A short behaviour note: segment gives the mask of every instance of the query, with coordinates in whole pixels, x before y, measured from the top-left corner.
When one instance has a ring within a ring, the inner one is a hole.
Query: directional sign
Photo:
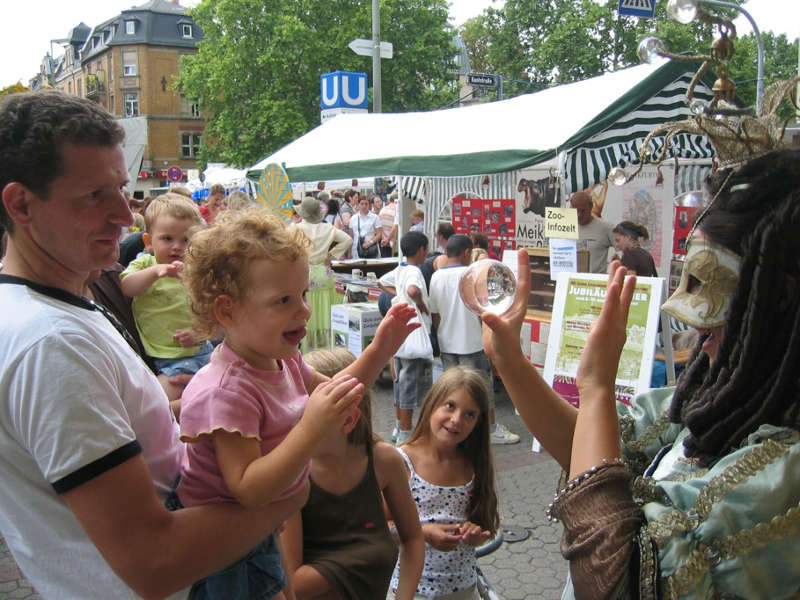
[[[494,75],[484,74],[467,74],[467,83],[472,86],[483,87],[497,87],[497,80]]]
[[[358,55],[367,56],[373,55],[374,41],[370,39],[358,38],[350,42],[348,46],[352,51]],[[393,46],[391,43],[382,41],[380,44],[380,57],[386,59],[393,59]]]
[[[647,18],[653,18],[655,10],[655,0],[619,0],[619,14],[624,15],[628,15]]]

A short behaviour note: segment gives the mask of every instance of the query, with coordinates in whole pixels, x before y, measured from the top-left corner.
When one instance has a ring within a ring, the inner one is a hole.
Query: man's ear
[[[234,312],[235,302],[229,295],[223,294],[215,298],[213,304],[213,310],[215,318],[222,327],[228,327],[235,323]]]
[[[12,181],[5,186],[2,191],[2,201],[6,211],[11,221],[16,225],[24,225],[30,222],[32,218],[31,211],[31,201],[35,194],[26,186],[20,182]]]

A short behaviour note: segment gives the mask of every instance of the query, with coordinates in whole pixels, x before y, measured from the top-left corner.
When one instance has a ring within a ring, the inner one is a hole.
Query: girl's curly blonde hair
[[[265,207],[220,214],[212,227],[199,232],[192,237],[186,254],[183,277],[194,319],[194,327],[204,335],[215,336],[222,332],[214,313],[214,302],[217,297],[227,295],[235,301],[241,300],[247,292],[246,270],[251,261],[263,259],[278,261],[293,261],[308,255],[309,240],[299,229],[287,227],[281,219]]]

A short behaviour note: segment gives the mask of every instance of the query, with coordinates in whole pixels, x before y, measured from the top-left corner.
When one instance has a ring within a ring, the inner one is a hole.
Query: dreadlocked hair
[[[701,347],[706,336],[702,336],[676,389],[669,414],[671,420],[685,425],[691,433],[683,440],[687,454],[707,466],[737,447],[763,424],[800,428],[800,404],[797,366],[800,362],[800,186],[800,150],[779,150],[747,163],[732,174],[727,170],[712,175],[707,183],[710,193],[718,195],[698,226],[708,238],[727,247],[742,257],[740,272],[716,359],[712,365]],[[719,190],[729,175],[727,186]]]

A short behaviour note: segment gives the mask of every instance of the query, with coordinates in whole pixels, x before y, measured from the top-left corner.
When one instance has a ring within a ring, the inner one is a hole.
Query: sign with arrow
[[[348,46],[352,51],[358,55],[365,56],[372,56],[375,43],[370,39],[358,38],[351,41]],[[383,59],[393,59],[393,47],[392,43],[380,41],[380,57]]]

